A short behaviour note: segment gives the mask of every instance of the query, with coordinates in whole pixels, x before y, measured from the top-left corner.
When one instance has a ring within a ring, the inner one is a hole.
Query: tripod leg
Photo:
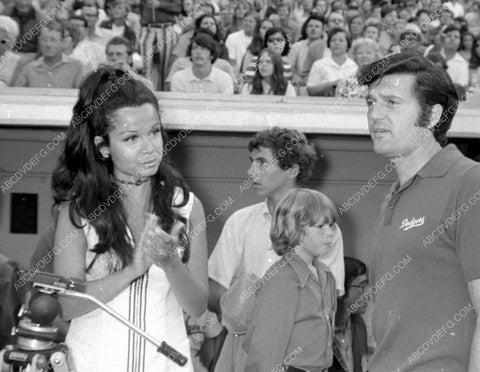
[[[11,366],[5,363],[4,360],[4,355],[6,351],[6,349],[2,349],[4,350],[0,350],[0,372],[10,372],[11,370]]]

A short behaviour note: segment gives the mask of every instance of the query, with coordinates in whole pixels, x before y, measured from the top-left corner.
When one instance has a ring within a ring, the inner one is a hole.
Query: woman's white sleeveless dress
[[[190,356],[189,340],[187,336],[183,311],[178,302],[163,270],[154,264],[148,272],[134,281],[121,293],[107,305],[118,312],[159,341],[164,341],[187,357],[189,361],[184,367],[180,367],[162,354],[157,352],[155,346],[132,331],[100,308],[72,320],[66,341],[75,364],[76,372],[193,372]],[[110,251],[98,256],[86,277],[87,281],[102,279],[119,266],[119,260]],[[86,257],[86,268],[97,255],[91,251],[99,239],[92,226],[87,223],[84,230],[88,245]],[[191,192],[188,204],[177,211],[188,220],[192,209],[194,196]],[[174,205],[183,195],[177,188],[174,199]]]

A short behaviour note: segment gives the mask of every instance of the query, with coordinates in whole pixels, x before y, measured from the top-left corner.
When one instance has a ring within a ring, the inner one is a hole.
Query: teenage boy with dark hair
[[[252,185],[258,194],[266,198],[266,200],[235,212],[226,222],[216,246],[209,259],[210,295],[209,305],[211,310],[220,313],[219,302],[220,298],[233,283],[243,275],[252,274],[262,277],[270,266],[280,258],[272,249],[268,249],[271,245],[269,234],[271,225],[271,216],[278,201],[290,190],[301,186],[310,178],[316,158],[316,152],[314,146],[308,143],[305,135],[295,130],[277,127],[259,132],[250,142],[249,147],[251,165],[247,172],[249,177],[240,188],[247,189]],[[341,232],[337,225],[332,244],[332,254],[324,259],[324,263],[329,266],[336,281],[336,287],[338,295],[343,295],[344,268],[343,263],[343,242]]]
[[[226,73],[212,65],[216,61],[218,54],[218,44],[208,32],[198,32],[193,38],[189,49],[189,53],[192,63],[192,67],[176,72],[171,79],[171,92],[196,93],[214,93],[233,94],[233,79]]]

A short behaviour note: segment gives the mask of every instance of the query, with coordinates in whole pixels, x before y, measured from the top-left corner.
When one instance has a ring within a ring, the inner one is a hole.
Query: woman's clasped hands
[[[163,268],[175,261],[181,261],[181,256],[179,253],[179,237],[182,230],[186,225],[180,221],[176,221],[173,226],[170,233],[168,233],[162,229],[158,223],[158,217],[153,214],[149,214],[142,232],[138,246],[138,250],[135,254],[137,260],[142,261],[144,265],[149,267],[154,264]]]

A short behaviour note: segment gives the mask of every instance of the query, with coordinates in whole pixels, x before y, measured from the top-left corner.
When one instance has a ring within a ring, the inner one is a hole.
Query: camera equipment
[[[57,317],[60,307],[57,300],[58,295],[63,296],[82,299],[93,302],[113,317],[157,347],[157,351],[163,354],[178,365],[183,366],[187,363],[187,358],[163,341],[161,343],[102,302],[92,296],[85,293],[85,283],[77,279],[63,277],[43,272],[39,272],[29,281],[33,282],[33,287],[37,290],[32,296],[26,309],[23,305],[19,313],[20,320],[18,326],[13,329],[11,334],[17,337],[16,345],[8,345],[5,349],[0,351],[0,372],[75,372],[68,346],[63,343],[55,343],[58,329],[52,325],[53,320]]]

